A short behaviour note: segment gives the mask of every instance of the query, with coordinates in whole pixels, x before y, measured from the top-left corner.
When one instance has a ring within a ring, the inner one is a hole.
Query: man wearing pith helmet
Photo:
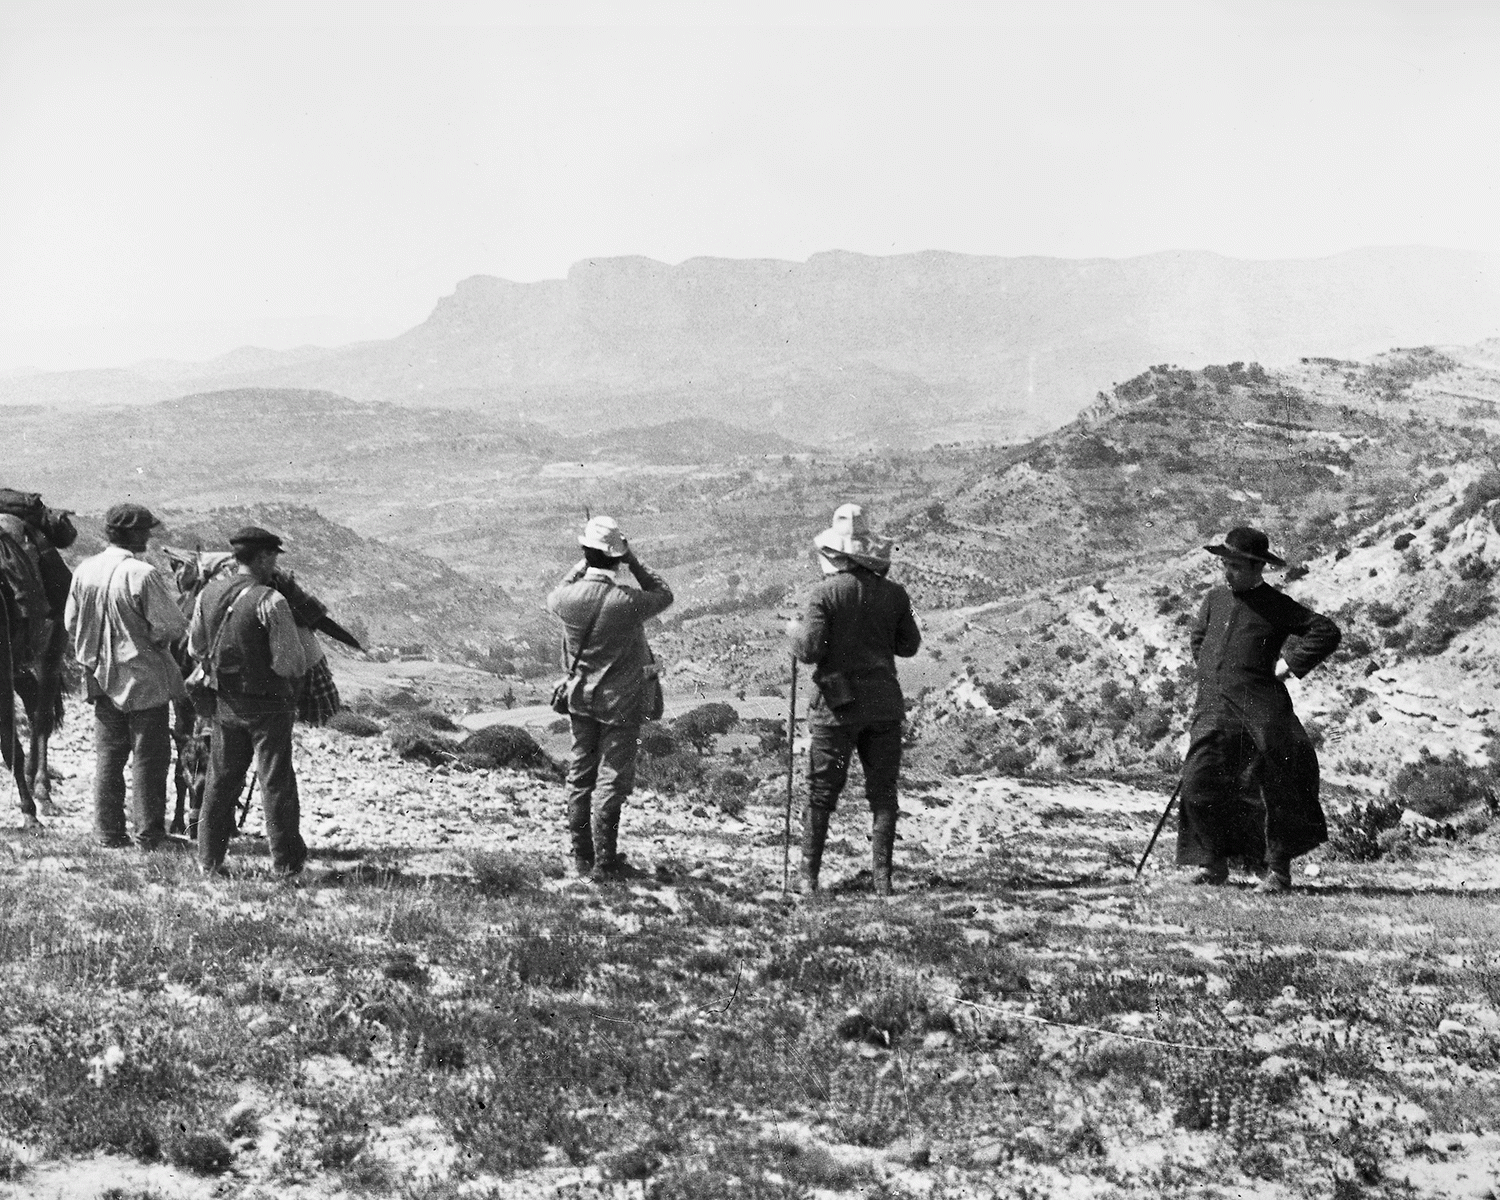
[[[830,819],[846,781],[850,759],[858,753],[864,772],[866,796],[872,813],[872,877],[876,895],[891,895],[904,701],[893,658],[914,656],[922,643],[906,590],[886,577],[890,567],[891,542],[873,534],[862,507],[847,503],[836,510],[831,526],[813,538],[824,577],[811,596],[805,620],[789,629],[796,658],[813,665],[814,691],[809,704],[809,798],[804,814],[800,889],[809,896],[819,891],[819,872]]]
[[[605,881],[625,874],[625,856],[618,852],[618,828],[623,804],[633,788],[640,724],[661,716],[657,666],[646,640],[644,624],[673,604],[673,593],[663,578],[640,562],[612,517],[591,517],[578,540],[584,556],[548,596],[547,609],[561,620],[564,630],[563,665],[569,672],[565,693],[573,743],[567,776],[571,849],[577,871]],[[623,586],[617,578],[620,566],[628,566],[638,587]]]
[[[302,643],[289,602],[272,585],[283,544],[279,537],[263,528],[247,525],[229,539],[239,569],[233,574],[220,576],[207,585],[198,598],[189,632],[189,652],[200,664],[217,696],[208,775],[197,833],[200,868],[207,874],[222,875],[237,801],[252,761],[256,767],[274,875],[289,881],[302,872],[308,851],[300,832],[300,803],[292,756],[297,682],[308,668]]]
[[[1221,558],[1225,584],[1208,591],[1190,636],[1198,683],[1190,743],[1183,769],[1181,818],[1177,841],[1177,864],[1201,867],[1193,882],[1212,886],[1227,882],[1230,858],[1266,868],[1258,890],[1272,895],[1290,890],[1290,861],[1327,840],[1327,826],[1319,800],[1319,770],[1316,752],[1295,713],[1283,680],[1290,674],[1302,678],[1337,649],[1342,634],[1333,621],[1309,609],[1263,581],[1264,569],[1285,567],[1285,561],[1271,552],[1265,532],[1240,526],[1205,550]],[[1277,672],[1278,657],[1286,666]]]

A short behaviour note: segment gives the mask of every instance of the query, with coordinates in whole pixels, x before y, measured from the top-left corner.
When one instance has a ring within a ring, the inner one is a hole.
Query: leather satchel
[[[847,676],[839,671],[819,671],[816,681],[825,703],[830,710],[837,711],[853,704],[856,698],[853,688]]]
[[[550,706],[555,713],[566,716],[570,714],[570,695],[574,674],[598,618],[602,612],[604,601],[608,594],[607,590],[581,637],[567,675],[555,685],[551,695]]]
[[[645,700],[642,714],[644,721],[657,721],[664,715],[664,694],[660,679],[660,667],[648,646],[648,654],[652,658],[645,668]]]

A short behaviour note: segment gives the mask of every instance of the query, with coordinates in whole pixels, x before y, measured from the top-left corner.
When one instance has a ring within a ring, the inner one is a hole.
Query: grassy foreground
[[[1161,875],[1152,883],[1039,880],[998,852],[955,879],[906,875],[907,893],[887,905],[854,890],[808,907],[674,861],[632,884],[600,887],[566,879],[541,855],[469,851],[463,871],[418,877],[392,861],[347,863],[310,887],[280,888],[255,871],[226,884],[200,881],[187,856],[120,854],[60,835],[0,845],[0,1194],[148,1197],[238,1195],[802,1197],[814,1191],[865,1196],[1330,1196],[1485,1195],[1500,1125],[1500,921],[1490,898],[1366,889],[1263,899],[1237,887],[1203,892]]]

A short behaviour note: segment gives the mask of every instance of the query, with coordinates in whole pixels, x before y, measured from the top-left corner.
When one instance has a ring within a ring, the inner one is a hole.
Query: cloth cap
[[[1274,567],[1285,567],[1285,560],[1269,552],[1269,537],[1262,531],[1248,527],[1236,527],[1227,533],[1222,544],[1207,545],[1203,548],[1215,556],[1257,562]]]
[[[255,526],[245,526],[236,531],[228,540],[231,545],[237,547],[253,547],[273,550],[279,553],[283,550],[283,543],[280,537],[263,528]]]
[[[831,526],[815,536],[813,543],[825,560],[847,559],[873,570],[880,571],[889,568],[892,548],[891,542],[872,533],[861,505],[849,503],[836,508]],[[825,570],[836,569],[834,564],[825,565]]]
[[[613,518],[601,515],[590,519],[578,541],[581,546],[596,549],[611,557],[620,558],[626,557],[627,549],[625,539],[618,525]]]
[[[134,503],[126,502],[115,505],[108,510],[105,517],[105,527],[107,532],[133,532],[148,531],[162,524],[147,507]]]

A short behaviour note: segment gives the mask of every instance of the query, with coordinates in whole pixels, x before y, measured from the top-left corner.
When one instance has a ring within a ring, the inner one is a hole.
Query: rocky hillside
[[[482,655],[516,631],[519,617],[512,599],[502,590],[471,580],[436,559],[363,537],[306,506],[263,504],[201,511],[167,508],[157,510],[164,523],[148,556],[170,575],[169,565],[160,552],[162,545],[185,549],[228,550],[227,537],[248,523],[276,531],[287,542],[282,567],[294,573],[301,585],[328,604],[333,615],[378,656],[403,655],[460,659]],[[104,547],[101,519],[94,516],[75,517],[81,535],[66,557],[73,562]]]
[[[1020,448],[936,450],[921,463],[930,475],[945,461],[949,484],[901,496],[901,466],[884,475],[885,494],[860,484],[858,463],[847,464],[848,497],[875,504],[901,542],[896,572],[916,597],[928,640],[918,659],[900,665],[909,695],[925,692],[913,715],[916,762],[928,771],[1166,771],[1176,768],[1193,688],[1187,660],[1187,629],[1203,592],[1219,578],[1218,562],[1199,548],[1237,523],[1263,526],[1293,564],[1284,578],[1291,593],[1341,621],[1347,640],[1336,660],[1297,686],[1299,706],[1325,739],[1324,765],[1354,783],[1378,784],[1423,749],[1479,755],[1492,732],[1488,706],[1500,667],[1500,623],[1492,614],[1491,579],[1500,551],[1494,513],[1500,482],[1493,470],[1500,378],[1481,349],[1401,351],[1360,363],[1311,360],[1284,374],[1237,362],[1196,372],[1161,366],[1106,393],[1077,422]],[[750,692],[786,686],[788,669],[779,623],[768,610],[737,611],[727,594],[720,605],[702,604],[673,625],[677,658],[699,678],[728,677]],[[803,553],[767,592],[783,613],[793,610],[818,577]]]

